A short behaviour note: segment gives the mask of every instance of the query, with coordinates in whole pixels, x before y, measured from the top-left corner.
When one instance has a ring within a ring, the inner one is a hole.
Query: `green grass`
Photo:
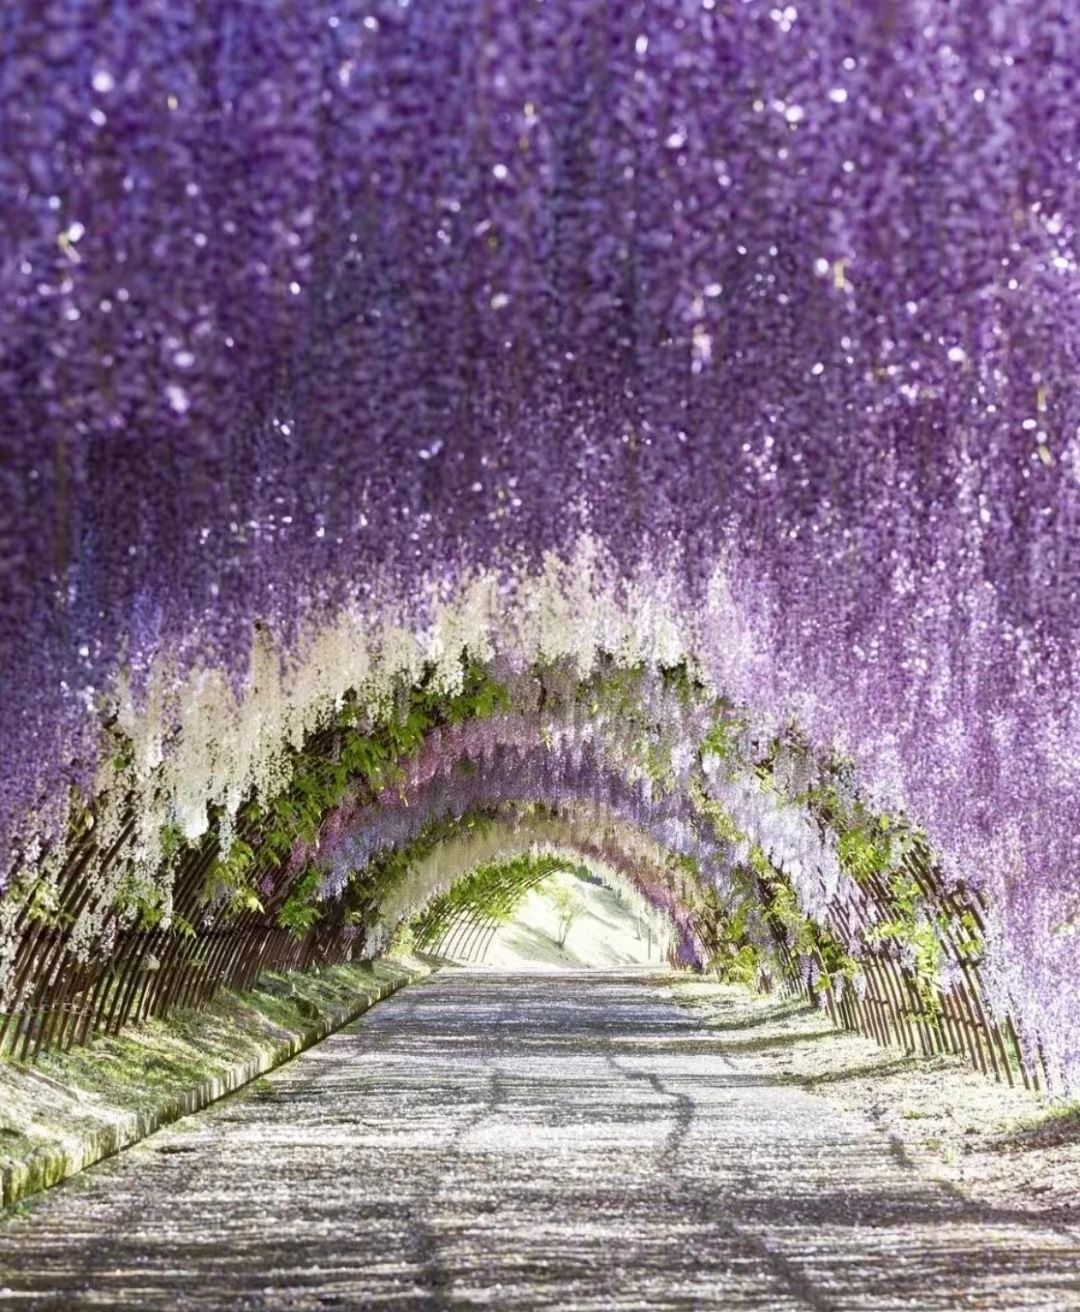
[[[0,1196],[6,1205],[69,1175],[246,1082],[303,1049],[400,984],[428,972],[419,962],[383,962],[339,965],[318,972],[266,973],[250,993],[222,991],[205,1009],[179,1011],[69,1051],[43,1053],[34,1064],[0,1060]]]

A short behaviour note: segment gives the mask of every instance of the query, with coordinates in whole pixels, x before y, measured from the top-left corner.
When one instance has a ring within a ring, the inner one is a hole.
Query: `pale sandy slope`
[[[659,938],[657,928],[646,923],[629,904],[629,899],[610,888],[587,882],[569,873],[559,873],[528,894],[512,921],[495,932],[483,963],[496,968],[609,968],[614,966],[659,965],[665,963],[667,944]],[[580,902],[581,909],[571,922],[563,948],[558,947],[559,919],[548,891],[559,886]]]

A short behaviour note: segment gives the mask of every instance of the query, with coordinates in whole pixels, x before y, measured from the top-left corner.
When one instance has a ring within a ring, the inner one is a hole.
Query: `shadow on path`
[[[171,1309],[469,1308],[574,1309],[813,1309],[1080,1308],[1080,1249],[1028,1215],[984,1208],[921,1176],[863,1116],[836,1111],[791,1080],[755,1070],[752,1033],[705,1027],[641,973],[508,975],[449,971],[407,990],[260,1083],[53,1191],[0,1226],[0,1306]]]

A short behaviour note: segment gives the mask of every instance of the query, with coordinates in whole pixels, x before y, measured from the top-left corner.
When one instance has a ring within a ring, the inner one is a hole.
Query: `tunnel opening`
[[[502,969],[577,969],[675,965],[675,929],[666,916],[649,904],[634,883],[603,863],[549,847],[543,854],[535,849],[516,859],[479,867],[430,904],[406,926],[407,945],[456,964],[492,965]]]

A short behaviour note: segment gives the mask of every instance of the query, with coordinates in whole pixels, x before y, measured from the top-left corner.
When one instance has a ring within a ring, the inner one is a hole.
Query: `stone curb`
[[[430,970],[415,970],[362,992],[349,1007],[329,1009],[307,1028],[291,1031],[288,1039],[266,1043],[258,1056],[235,1064],[222,1075],[201,1080],[185,1091],[138,1110],[121,1112],[113,1124],[105,1128],[66,1135],[62,1142],[41,1147],[23,1160],[0,1167],[0,1209],[7,1208],[74,1175],[88,1167],[131,1146],[170,1123],[202,1109],[294,1057],[352,1021],[403,986],[428,977]]]

